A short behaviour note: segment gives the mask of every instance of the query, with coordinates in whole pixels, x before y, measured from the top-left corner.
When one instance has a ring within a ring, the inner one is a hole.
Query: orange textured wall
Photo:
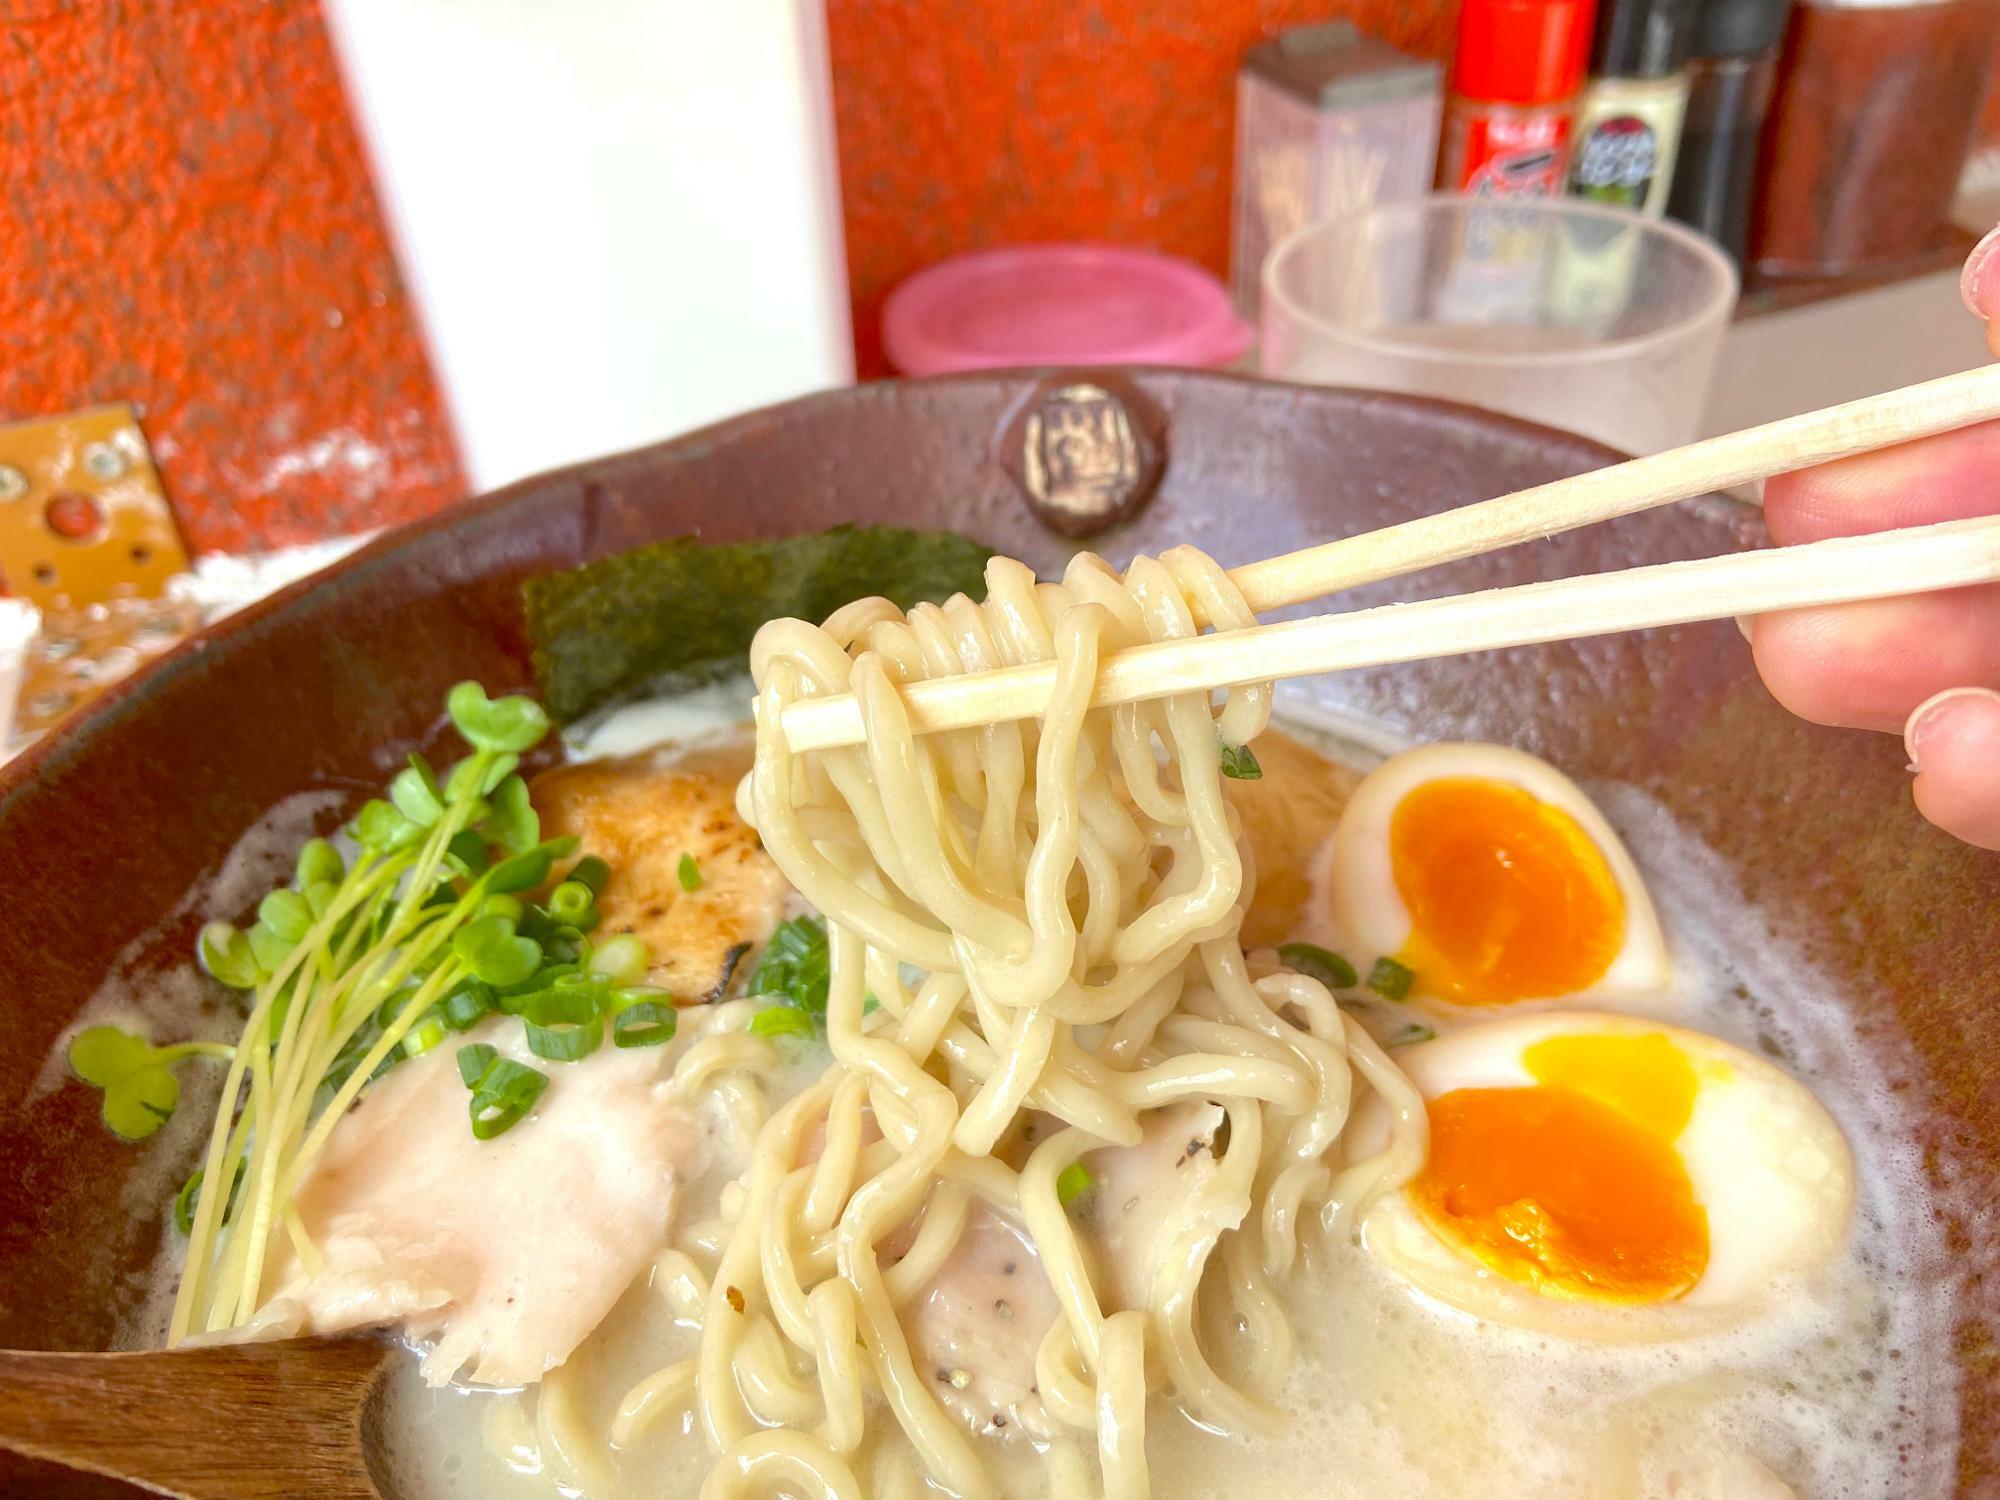
[[[1285,27],[1344,16],[1405,49],[1438,58],[1448,50],[1455,0],[1087,0],[1056,6],[1041,0],[826,0],[858,368],[863,376],[886,374],[878,331],[883,298],[903,276],[937,259],[977,246],[1055,239],[1089,239],[1147,246],[1186,255],[1223,274],[1227,259],[1235,71],[1250,44]]]
[[[184,531],[197,550],[290,542],[408,519],[462,494],[465,484],[410,302],[401,286],[317,6],[310,0],[223,0],[197,5],[27,0],[0,8],[0,333],[0,421],[117,400],[137,401]]]

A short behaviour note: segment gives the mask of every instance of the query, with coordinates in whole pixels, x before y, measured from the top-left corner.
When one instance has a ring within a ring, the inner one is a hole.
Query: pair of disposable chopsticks
[[[1138,646],[1109,654],[1100,663],[1093,703],[1102,705],[1446,655],[1944,589],[2000,579],[1999,515],[1598,574],[1321,616]],[[2000,365],[1954,375],[1715,438],[1233,569],[1230,574],[1254,611],[1261,612],[1758,479],[2000,417]],[[914,682],[904,692],[913,727],[923,733],[1039,715],[1056,679],[1052,663]],[[863,738],[862,717],[851,694],[795,702],[785,710],[782,728],[795,751],[855,743]]]

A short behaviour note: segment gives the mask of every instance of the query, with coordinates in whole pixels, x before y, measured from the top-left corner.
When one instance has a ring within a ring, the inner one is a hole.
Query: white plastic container
[[[1231,291],[1239,316],[1256,321],[1264,261],[1280,242],[1308,223],[1356,214],[1378,204],[1419,197],[1429,191],[1437,155],[1442,104],[1442,68],[1364,34],[1347,22],[1291,29],[1250,49],[1238,76]]]

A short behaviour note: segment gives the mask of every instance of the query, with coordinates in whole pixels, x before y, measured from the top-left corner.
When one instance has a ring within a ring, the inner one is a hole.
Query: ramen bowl
[[[1555,431],[1439,402],[1184,372],[1017,372],[862,386],[751,414],[667,444],[534,479],[384,538],[325,574],[239,615],[114,691],[86,715],[0,773],[0,961],[9,1018],[0,1049],[0,1346],[101,1350],[133,1312],[163,1233],[158,1204],[193,1163],[137,1153],[102,1130],[93,1093],[68,1083],[56,1046],[83,1007],[110,985],[140,1007],[184,984],[204,890],[268,810],[304,791],[331,817],[352,807],[440,733],[438,707],[452,683],[473,676],[496,690],[532,684],[519,592],[522,580],[674,535],[721,541],[782,536],[850,522],[955,528],[1051,574],[1083,542],[1114,561],[1190,541],[1230,566],[1601,466],[1610,450]],[[1830,992],[1902,1117],[1927,1190],[1906,1204],[1934,1251],[1908,1267],[1943,1311],[1930,1347],[1900,1352],[1934,1366],[1922,1431],[1956,1437],[1915,1458],[1909,1495],[1978,1496],[2000,1487],[2000,1232],[1989,1207],[2000,1167],[2000,863],[1927,827],[1912,810],[1900,747],[1883,737],[1819,729],[1791,719],[1763,691],[1737,631],[1714,623],[1350,673],[1297,686],[1298,702],[1414,738],[1494,740],[1545,756],[1589,787],[1623,789],[1681,829],[1716,891],[1756,913],[1738,939],[1786,955]],[[1366,587],[1332,602],[1339,609],[1761,546],[1756,514],[1718,497]],[[41,1471],[36,1494],[104,1494],[103,1484]]]

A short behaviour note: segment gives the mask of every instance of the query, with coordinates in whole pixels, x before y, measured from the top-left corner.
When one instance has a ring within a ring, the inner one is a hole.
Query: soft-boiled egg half
[[[1392,957],[1414,973],[1415,993],[1466,1006],[1487,1006],[1586,994],[1662,988],[1670,975],[1666,948],[1653,907],[1632,859],[1603,816],[1571,780],[1535,756],[1501,746],[1449,743],[1425,746],[1393,755],[1368,774],[1353,791],[1336,829],[1323,873],[1342,940],[1357,952]]]
[[[1790,1276],[1804,1276],[1843,1243],[1852,1205],[1854,1176],[1850,1152],[1837,1125],[1809,1091],[1767,1061],[1703,1034],[1612,1013],[1540,1012],[1469,1026],[1398,1054],[1398,1062],[1423,1098],[1431,1132],[1427,1164],[1413,1180],[1370,1210],[1362,1227],[1366,1248],[1421,1292],[1484,1319],[1566,1336],[1610,1340],[1670,1338],[1727,1326],[1755,1311]],[[1355,1125],[1364,1138],[1385,1128],[1380,1113]]]

